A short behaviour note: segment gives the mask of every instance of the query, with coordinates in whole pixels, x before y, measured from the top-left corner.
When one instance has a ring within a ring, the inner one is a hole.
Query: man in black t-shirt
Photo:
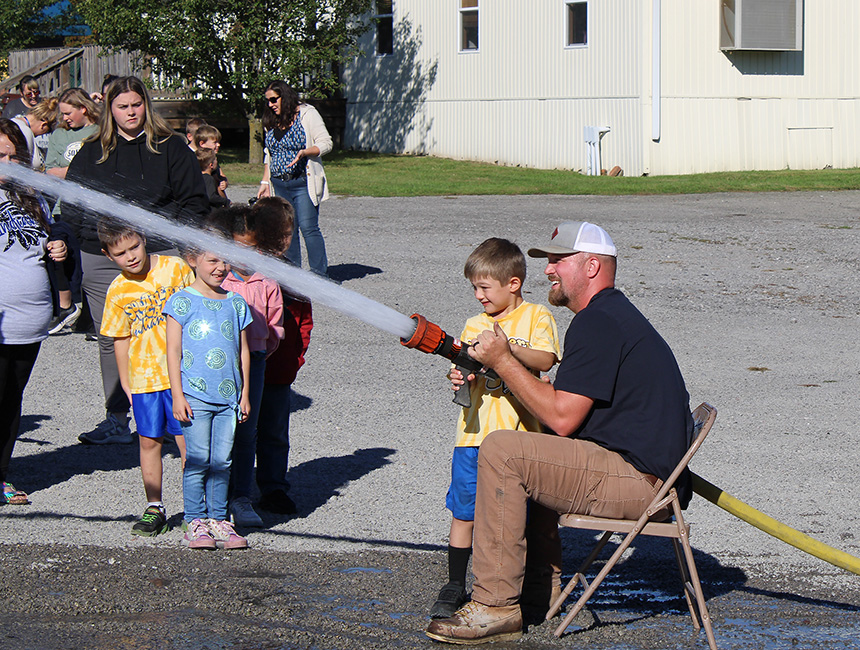
[[[479,456],[473,564],[474,581],[472,600],[450,618],[432,621],[426,632],[433,639],[455,643],[512,640],[522,635],[521,603],[545,610],[560,591],[561,551],[557,525],[559,512],[617,518],[638,519],[691,444],[693,425],[685,383],[670,348],[642,314],[615,288],[616,248],[606,231],[588,222],[565,222],[556,229],[548,245],[528,250],[530,256],[548,258],[545,273],[551,283],[549,302],[576,312],[565,338],[564,354],[553,385],[537,379],[512,356],[507,339],[499,327],[480,334],[472,349],[474,358],[496,371],[521,404],[558,435],[510,431],[494,431],[482,443]],[[686,472],[676,485],[684,506],[690,498],[690,477]]]

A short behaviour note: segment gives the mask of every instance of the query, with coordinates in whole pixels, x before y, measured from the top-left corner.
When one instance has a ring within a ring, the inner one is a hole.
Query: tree
[[[210,97],[227,100],[234,111],[250,121],[253,159],[255,134],[259,132],[259,118],[265,86],[274,79],[283,79],[299,90],[311,95],[328,95],[339,88],[338,69],[340,64],[358,53],[357,39],[368,27],[367,21],[360,18],[370,10],[372,0],[73,0],[75,7],[93,30],[96,42],[107,49],[122,49],[141,52],[154,72],[167,75],[177,86],[188,84]]]
[[[8,56],[10,51],[35,46],[61,43],[65,36],[80,32],[80,29],[75,29],[76,17],[67,2],[59,2],[55,0],[1,0],[0,5],[0,22],[3,26],[4,33],[0,43],[0,79],[4,78],[8,72]]]

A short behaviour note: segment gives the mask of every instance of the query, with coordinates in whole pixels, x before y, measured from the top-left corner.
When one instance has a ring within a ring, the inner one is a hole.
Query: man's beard
[[[560,279],[555,279],[559,283],[553,287],[551,287],[548,293],[548,301],[551,305],[561,307],[567,306],[568,302],[568,297],[565,293],[561,284]]]

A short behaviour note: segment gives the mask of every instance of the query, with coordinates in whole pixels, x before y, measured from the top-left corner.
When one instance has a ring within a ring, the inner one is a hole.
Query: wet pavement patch
[[[127,549],[7,545],[0,556],[0,570],[6,605],[0,617],[0,646],[5,650],[47,650],[77,648],[156,650],[203,648],[210,650],[298,649],[341,650],[376,648],[443,648],[423,636],[429,607],[444,576],[445,553],[370,551],[346,554],[272,552],[255,550],[245,553],[199,553],[169,546]],[[700,571],[720,650],[813,648],[817,650],[860,648],[857,630],[858,614],[857,593],[835,595],[793,575],[753,579],[738,569],[704,561]],[[561,640],[551,635],[561,619],[531,626],[519,642],[492,646],[494,650],[509,648],[636,649],[708,648],[705,635],[694,630],[672,564],[637,568],[626,562],[606,582]]]

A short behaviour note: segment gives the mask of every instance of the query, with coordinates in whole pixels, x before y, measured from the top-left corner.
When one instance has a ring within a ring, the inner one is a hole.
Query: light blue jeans
[[[286,181],[276,178],[271,178],[272,188],[276,196],[281,197],[289,201],[295,212],[295,225],[293,238],[286,255],[289,261],[296,266],[301,267],[301,252],[298,233],[304,238],[308,261],[308,265],[313,272],[322,275],[327,275],[328,265],[324,239],[319,226],[319,207],[314,205],[308,192],[307,179],[304,175],[296,179]]]
[[[222,521],[227,519],[227,502],[231,465],[231,457],[237,420],[236,410],[227,405],[211,404],[186,395],[194,416],[190,423],[181,423],[186,445],[186,461],[183,476],[183,490],[186,521],[209,518]]]
[[[260,405],[264,388],[266,363],[265,352],[261,351],[251,352],[249,390],[250,412],[247,420],[237,425],[233,449],[232,494],[233,498],[244,497],[251,498],[257,442],[257,425],[260,414]]]

